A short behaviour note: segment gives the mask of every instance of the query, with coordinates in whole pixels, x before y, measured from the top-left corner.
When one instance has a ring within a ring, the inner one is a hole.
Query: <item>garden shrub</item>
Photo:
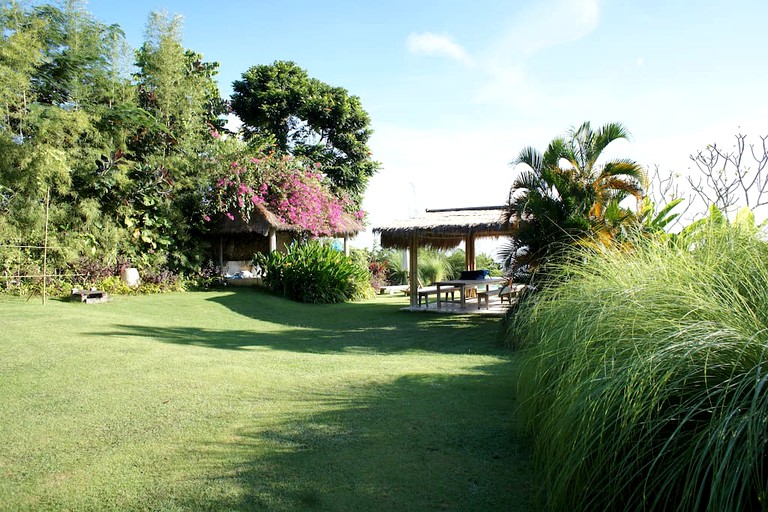
[[[403,285],[408,283],[408,272],[403,266],[403,255],[402,251],[390,248],[386,249],[379,249],[372,251],[369,261],[369,269],[372,275],[372,279],[374,288],[390,285]]]
[[[389,251],[378,249],[371,250],[356,248],[352,248],[350,252],[350,257],[359,267],[367,268],[370,278],[370,285],[377,294],[381,288],[389,285],[388,278],[390,270],[390,266],[387,258]]]
[[[315,241],[304,243],[294,243],[283,252],[275,251],[265,258],[257,254],[254,261],[265,269],[264,284],[275,292],[293,300],[309,303],[334,303],[363,298],[371,294],[370,277],[366,269],[355,263],[343,253],[326,244]]]
[[[100,280],[96,288],[110,295],[135,295],[139,293],[138,288],[132,288],[126,285],[120,276],[109,276]]]
[[[200,266],[196,273],[181,277],[183,287],[188,290],[202,291],[217,288],[224,286],[223,272],[222,268],[209,261]]]
[[[121,271],[129,265],[123,261],[110,264],[96,258],[80,257],[70,263],[62,271],[50,270],[46,285],[46,292],[49,296],[65,298],[69,297],[73,289],[97,289],[106,292],[110,295],[127,295],[152,294],[176,291],[183,291],[189,288],[206,289],[218,283],[217,269],[210,263],[204,266],[196,273],[185,276],[165,268],[140,268],[140,285],[134,288],[127,286],[121,278]],[[42,268],[34,262],[15,268],[10,273],[8,268],[3,268],[0,292],[28,297],[42,295],[43,291]],[[14,275],[18,273],[22,275],[19,280]]]
[[[734,227],[709,225],[693,238],[657,239],[638,243],[632,250],[618,248],[599,253],[583,252],[578,262],[563,267],[559,283],[521,305],[507,332],[507,342],[520,348],[522,357],[518,388],[521,412],[533,441],[534,460],[543,508],[550,510],[708,510],[712,511],[765,510],[768,505],[768,285],[768,246],[752,232]]]
[[[452,270],[448,257],[443,252],[423,249],[418,253],[418,276],[422,285],[427,285],[453,277],[451,274]]]

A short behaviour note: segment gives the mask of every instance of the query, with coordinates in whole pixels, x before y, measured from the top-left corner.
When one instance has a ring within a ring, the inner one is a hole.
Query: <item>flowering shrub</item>
[[[320,164],[310,165],[301,159],[290,156],[280,156],[273,153],[259,158],[251,158],[244,162],[235,161],[230,164],[223,176],[219,177],[213,189],[215,196],[210,202],[213,212],[223,214],[232,221],[237,214],[247,223],[256,205],[264,205],[282,222],[293,225],[315,236],[331,235],[343,228],[343,212],[351,214],[357,221],[362,221],[365,213],[360,210],[354,211],[354,205],[346,195],[340,197],[332,193],[325,177],[320,171]]]

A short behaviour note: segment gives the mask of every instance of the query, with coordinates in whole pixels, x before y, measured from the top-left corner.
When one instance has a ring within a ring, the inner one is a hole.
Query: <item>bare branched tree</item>
[[[691,195],[680,188],[680,175],[669,171],[663,171],[657,163],[647,171],[647,182],[645,188],[646,197],[652,201],[656,211],[661,211],[669,204],[674,201],[682,198],[683,202],[674,210],[678,215],[676,220],[671,223],[670,227],[675,225],[685,218],[693,203]]]
[[[679,177],[671,172],[663,172],[657,163],[652,169],[648,169],[647,176],[647,183],[645,188],[646,196],[650,198],[657,206],[661,208],[672,201],[683,196],[680,190],[679,182],[675,179]]]
[[[686,178],[694,194],[707,204],[714,204],[727,216],[743,206],[754,209],[768,204],[768,136],[760,136],[761,144],[750,144],[747,152],[746,135],[738,134],[736,138],[736,144],[733,151],[726,151],[714,144],[690,157],[700,172]],[[751,154],[753,162],[744,160]]]

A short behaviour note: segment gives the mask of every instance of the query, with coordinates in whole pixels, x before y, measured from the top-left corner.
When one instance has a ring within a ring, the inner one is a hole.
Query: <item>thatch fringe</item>
[[[414,218],[394,222],[388,225],[376,227],[372,231],[381,235],[381,246],[387,248],[409,248],[413,235],[417,238],[419,246],[429,247],[435,249],[449,249],[455,247],[468,238],[492,237],[496,238],[508,235],[510,230],[510,225],[503,220],[503,212],[506,206],[461,208],[453,209],[427,210],[424,215]]]

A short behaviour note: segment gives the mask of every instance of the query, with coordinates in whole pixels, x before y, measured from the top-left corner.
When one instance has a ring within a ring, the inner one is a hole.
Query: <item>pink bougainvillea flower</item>
[[[255,207],[263,204],[283,222],[287,222],[315,236],[332,234],[342,225],[345,212],[361,221],[364,213],[355,211],[354,204],[346,194],[340,197],[331,192],[327,176],[322,175],[321,164],[272,153],[258,158],[249,158],[243,163],[238,161],[230,162],[221,175],[214,177],[217,188],[209,203],[218,213],[224,213],[230,220],[234,220],[233,213],[237,212],[243,220],[248,221]]]

